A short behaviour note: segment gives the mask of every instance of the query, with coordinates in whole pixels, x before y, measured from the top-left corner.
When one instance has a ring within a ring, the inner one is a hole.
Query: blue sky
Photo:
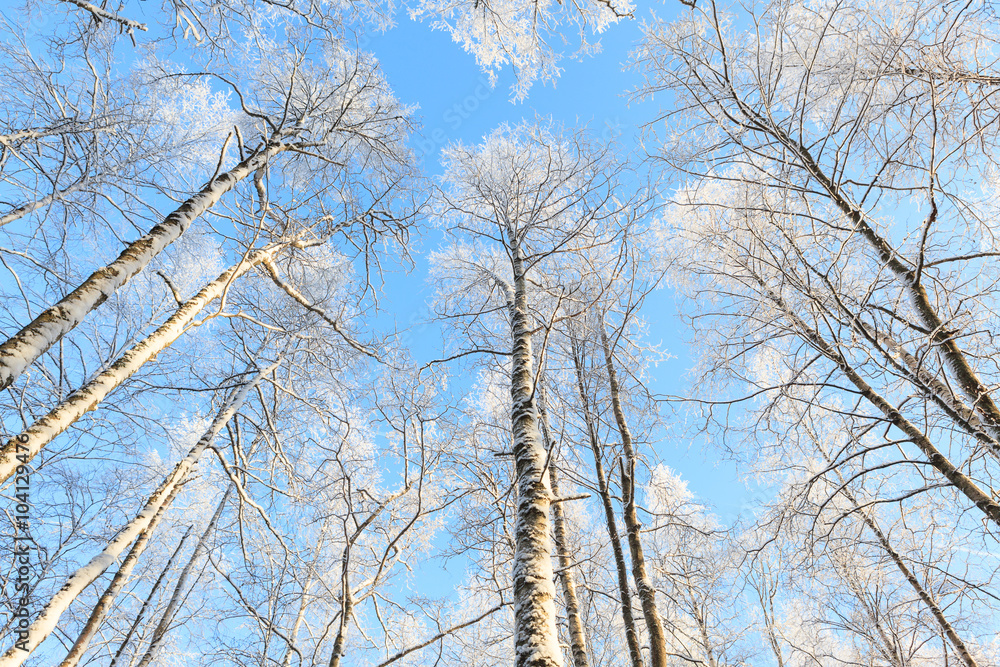
[[[619,127],[629,136],[646,115],[637,108],[630,109],[624,93],[639,80],[635,73],[621,71],[632,44],[640,37],[637,21],[625,21],[613,27],[601,37],[602,53],[580,60],[563,58],[563,73],[555,85],[537,83],[524,103],[513,103],[510,98],[511,72],[506,70],[500,74],[495,88],[490,88],[488,76],[479,69],[471,55],[464,52],[445,32],[431,29],[429,23],[417,23],[404,16],[399,16],[398,25],[384,34],[372,36],[368,46],[378,57],[395,92],[402,101],[419,103],[424,125],[424,148],[430,148],[427,138],[439,146],[450,141],[478,142],[482,136],[504,121],[514,122],[540,114],[553,117],[569,125],[587,125],[600,134],[607,122]]]

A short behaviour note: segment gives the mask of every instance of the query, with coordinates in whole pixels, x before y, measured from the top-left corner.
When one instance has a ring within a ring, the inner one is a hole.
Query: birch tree
[[[569,334],[570,342],[570,351],[576,382],[579,407],[585,427],[587,440],[593,457],[596,486],[601,499],[605,520],[605,524],[613,554],[618,582],[618,595],[631,664],[635,667],[642,666],[643,662],[634,615],[632,594],[628,579],[627,564],[618,528],[617,517],[613,501],[613,495],[605,469],[604,462],[607,458],[599,438],[598,429],[591,404],[591,395],[586,378],[587,374],[587,358],[583,340],[579,333],[571,329]]]
[[[0,663],[14,667],[23,663],[33,650],[51,633],[63,612],[82,590],[103,573],[124,548],[141,534],[161,511],[166,509],[204,451],[241,406],[247,394],[260,378],[276,368],[278,363],[269,366],[244,385],[229,398],[209,429],[163,481],[133,521],[129,523],[103,551],[75,573],[46,606],[24,634],[19,633],[16,644],[5,652],[0,659]]]
[[[439,270],[448,270],[450,279],[440,297],[440,311],[465,322],[460,324],[476,351],[491,351],[504,328],[511,340],[510,367],[511,420],[517,493],[514,564],[515,664],[519,665],[559,665],[563,661],[556,637],[550,525],[551,488],[548,477],[546,448],[539,431],[535,383],[535,355],[532,338],[539,320],[550,321],[551,313],[534,316],[538,280],[570,250],[588,246],[598,252],[609,243],[596,226],[609,216],[611,178],[615,168],[608,155],[580,137],[561,137],[552,128],[524,125],[497,129],[478,147],[455,146],[445,151],[445,173],[441,207],[460,242],[437,258]],[[501,320],[486,320],[487,313],[505,314]],[[493,334],[485,340],[474,332],[484,329]],[[471,284],[478,289],[470,295],[467,291]]]
[[[224,72],[209,74],[230,86],[241,103],[241,121],[247,124],[247,133],[259,132],[257,145],[244,145],[242,132],[237,140],[241,160],[223,172],[228,146],[234,132],[224,144],[218,166],[205,185],[136,241],[131,242],[119,257],[93,274],[55,304],[44,310],[0,347],[0,385],[9,386],[23,370],[145,266],[199,217],[242,181],[254,175],[261,221],[271,213],[278,216],[277,222],[287,231],[288,220],[269,207],[263,174],[275,157],[285,153],[289,158],[285,171],[311,171],[314,177],[331,176],[324,189],[348,189],[359,180],[356,166],[370,178],[376,165],[381,168],[375,181],[394,182],[399,170],[392,165],[407,153],[399,146],[406,116],[389,94],[370,57],[333,46],[321,62],[310,62],[303,56],[281,51],[251,54],[258,69],[247,84]],[[191,78],[179,73],[163,72],[164,77]],[[254,81],[268,81],[268,86],[254,85]]]
[[[244,261],[226,271],[199,291],[195,296],[182,304],[178,310],[150,335],[127,352],[106,370],[67,397],[63,402],[18,435],[10,439],[0,452],[0,482],[7,480],[18,466],[30,462],[44,446],[70,426],[85,413],[95,409],[99,403],[146,362],[160,353],[187,329],[202,310],[213,301],[223,296],[233,281],[262,263],[270,261],[274,255],[288,248],[290,244],[285,242],[250,253]]]
[[[727,281],[713,292],[746,319],[725,334],[731,362],[718,360],[719,375],[740,372],[735,350],[778,332],[770,325],[781,321],[783,371],[769,376],[786,388],[778,392],[806,403],[843,387],[862,399],[842,398],[862,420],[892,425],[879,456],[887,456],[897,441],[902,448],[895,462],[872,463],[866,474],[877,474],[878,466],[911,466],[915,493],[944,483],[954,489],[959,506],[977,507],[994,524],[1000,515],[988,486],[996,472],[997,450],[993,424],[991,323],[995,288],[989,238],[991,155],[998,125],[990,108],[996,89],[984,85],[995,66],[986,44],[979,5],[958,9],[915,2],[893,7],[768,5],[752,13],[760,30],[743,38],[718,6],[710,2],[672,25],[652,24],[638,56],[647,73],[647,91],[670,89],[679,95],[678,111],[668,118],[705,140],[677,151],[665,144],[661,156],[691,180],[678,199],[683,210],[707,214],[675,236],[694,243],[712,236],[723,244],[701,250],[714,268],[688,263],[691,288],[710,273]],[[759,318],[747,309],[766,304],[769,315]],[[923,471],[934,469],[938,482],[930,482]],[[755,295],[744,302],[742,283]],[[859,453],[843,449],[838,461]]]

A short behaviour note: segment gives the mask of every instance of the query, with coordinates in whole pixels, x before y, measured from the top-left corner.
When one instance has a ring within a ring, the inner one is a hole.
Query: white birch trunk
[[[74,290],[54,305],[45,310],[15,335],[0,345],[0,390],[10,386],[23,371],[63,336],[79,324],[90,311],[97,307],[148,264],[151,260],[185,231],[196,218],[209,209],[240,181],[260,168],[285,148],[283,144],[271,143],[262,151],[243,161],[232,170],[215,178],[199,192],[190,198],[142,237],[131,243],[115,261],[95,272]]]
[[[96,580],[144,530],[185,480],[205,449],[213,442],[218,433],[233,416],[242,405],[249,390],[266,375],[278,367],[280,361],[269,366],[240,388],[216,417],[209,429],[182,460],[170,472],[133,520],[122,529],[100,554],[76,571],[50,600],[26,632],[26,637],[17,637],[16,644],[0,656],[0,667],[19,667],[55,628],[61,615],[84,589]]]
[[[135,565],[147,546],[153,533],[166,513],[180,487],[175,485],[172,495],[167,499],[147,526],[138,537],[107,588],[96,604],[76,641],[59,667],[76,667],[105,618],[107,613],[117,596],[124,587]]]
[[[130,627],[112,658],[109,667],[115,667],[118,661],[126,649],[131,638],[144,618],[145,612],[171,568],[174,561],[182,550],[184,544],[194,526],[190,525],[165,565],[145,598]]]
[[[539,431],[538,418],[534,395],[533,358],[524,269],[518,244],[511,233],[510,248],[514,280],[512,300],[510,306],[512,341],[512,358],[511,381],[513,448],[516,469],[517,509],[513,579],[515,627],[515,667],[561,667],[563,663],[556,627],[555,593],[549,513],[552,497],[546,465],[547,453]]]
[[[557,502],[552,506],[553,518],[553,532],[560,571],[559,577],[562,586],[569,638],[574,667],[589,667],[589,662],[586,644],[586,635],[578,601],[572,560],[570,556],[566,525],[561,502]],[[551,490],[555,498],[559,498],[558,476],[554,452],[556,445],[548,419],[544,387],[539,380],[538,395],[538,406],[543,436],[546,442],[549,455],[549,470]]]
[[[62,198],[67,195],[79,190],[89,183],[89,179],[82,179],[61,190],[58,190],[46,196],[34,201],[25,204],[17,208],[12,210],[0,217],[0,227],[20,219],[26,216],[34,211],[44,207]]]
[[[154,657],[167,633],[180,604],[182,595],[186,582],[205,549],[208,540],[217,525],[233,487],[228,486],[214,513],[198,541],[190,559],[182,571],[176,583],[167,607],[153,632],[148,648],[139,663],[139,667],[145,667]]]
[[[336,636],[329,663],[329,667],[339,667],[341,659],[344,653],[344,649],[348,627],[353,614],[353,610],[354,602],[353,595],[348,585],[348,577],[346,572],[348,563],[347,562],[348,557],[345,552],[345,560],[343,565],[344,571],[342,578],[343,583],[342,594],[342,602],[338,632]]]
[[[612,407],[621,440],[626,463],[622,466],[621,483],[623,499],[623,515],[630,552],[632,571],[646,626],[650,645],[650,667],[667,667],[667,647],[663,625],[656,604],[654,587],[646,569],[644,553],[640,537],[641,527],[638,519],[635,501],[635,472],[637,457],[621,402],[620,390],[612,352],[602,319],[599,326],[609,384]]]
[[[24,465],[39,453],[45,446],[87,412],[92,410],[116,388],[137,371],[141,366],[175,341],[186,329],[202,309],[223,294],[231,283],[257,265],[269,259],[290,244],[279,243],[252,253],[245,259],[222,274],[185,303],[153,333],[126,352],[107,369],[68,396],[65,400],[18,435],[10,439],[0,450],[0,485],[12,476],[19,465]]]

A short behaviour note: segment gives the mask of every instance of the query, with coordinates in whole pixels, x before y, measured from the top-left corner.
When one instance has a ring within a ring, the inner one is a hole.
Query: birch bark
[[[44,207],[72,193],[81,189],[88,184],[89,179],[84,178],[61,190],[58,190],[46,196],[34,201],[25,204],[12,210],[0,217],[0,226],[5,225],[18,220],[26,216],[34,211]]]
[[[619,385],[610,343],[602,320],[600,324],[600,335],[608,377],[612,407],[622,444],[625,463],[622,467],[621,481],[623,500],[623,517],[626,528],[633,574],[646,625],[650,643],[650,658],[652,667],[667,667],[667,646],[662,621],[656,606],[655,589],[647,572],[640,535],[641,527],[637,515],[635,500],[634,477],[637,459],[630,430],[622,407]]]
[[[0,667],[19,667],[55,628],[61,615],[84,589],[96,580],[117,558],[149,525],[161,508],[166,507],[205,450],[242,405],[249,390],[265,376],[278,367],[280,361],[272,364],[236,391],[216,417],[210,427],[195,445],[164,479],[134,519],[120,531],[104,550],[75,572],[50,600],[26,632],[27,636],[20,640],[0,657]]]
[[[45,446],[87,412],[96,408],[98,404],[145,363],[171,344],[183,333],[202,309],[225,293],[231,283],[257,265],[269,259],[291,244],[284,242],[256,251],[226,271],[182,305],[158,328],[149,336],[131,348],[106,370],[69,395],[65,400],[18,435],[10,439],[0,450],[0,485],[11,477],[18,466],[35,457]]]
[[[515,667],[562,667],[562,657],[557,634],[555,607],[555,595],[549,513],[552,498],[547,467],[547,453],[539,431],[533,372],[534,366],[524,265],[518,240],[508,226],[509,248],[513,272],[513,293],[509,305],[512,342],[511,396],[512,400],[511,417],[517,493],[517,518],[515,526],[515,550],[513,574],[515,628]]]
[[[581,404],[589,442],[595,460],[595,473],[605,515],[606,524],[615,561],[622,615],[631,667],[643,667],[643,663],[633,614],[627,569],[612,502],[603,466],[601,449],[590,408],[583,375],[583,353],[576,338],[571,336],[572,352]]]
[[[137,561],[144,551],[149,541],[180,488],[178,485],[172,494],[160,508],[149,524],[138,537],[107,588],[99,599],[76,641],[59,667],[76,667],[106,616],[109,609],[127,581]],[[182,545],[187,537],[187,532],[181,541]],[[173,555],[167,565],[173,560]]]
[[[567,618],[567,624],[574,667],[588,667],[589,662],[586,644],[586,637],[578,600],[572,559],[570,555],[562,503],[557,501],[552,507],[555,544],[560,571],[559,575],[562,586]],[[548,449],[550,483],[553,496],[559,498],[558,478],[557,467],[554,460],[556,444],[550,425],[546,405],[544,386],[539,381],[538,398],[538,405],[543,436]]]
[[[169,559],[162,569],[160,574],[148,593],[136,615],[128,631],[125,635],[110,662],[108,667],[115,667],[127,647],[130,640],[141,622],[150,603],[172,567],[173,562],[180,553],[183,547],[184,543],[190,535],[193,525],[190,525]]]
[[[875,250],[881,260],[904,288],[923,326],[930,331],[930,339],[940,350],[961,390],[970,400],[974,409],[979,412],[994,439],[1000,438],[1000,410],[987,387],[956,340],[959,332],[950,330],[942,319],[921,280],[922,258],[913,269],[912,263],[900,256],[887,239],[878,233],[873,222],[861,207],[857,205],[821,167],[807,147],[779,128],[767,125],[768,131],[796,155],[804,167],[819,183],[834,203],[852,222],[860,234]],[[930,215],[925,225],[929,226],[937,217],[937,205],[932,199]],[[748,118],[758,119],[757,115],[748,111]],[[994,457],[1000,458],[1000,454],[991,448]]]
[[[181,573],[176,583],[167,607],[152,634],[149,646],[139,663],[139,667],[144,667],[152,660],[163,641],[170,627],[181,601],[186,582],[205,549],[209,538],[214,531],[227,502],[233,487],[228,485],[226,490],[207,526],[201,535],[191,556]]]
[[[0,345],[0,390],[10,386],[24,370],[63,336],[79,324],[90,311],[96,308],[142,269],[157,255],[184,232],[196,218],[209,209],[239,182],[267,164],[269,160],[286,148],[286,144],[271,142],[261,151],[249,157],[231,170],[215,178],[143,236],[130,244],[115,261],[96,271],[79,286],[55,304],[44,311],[12,337]]]

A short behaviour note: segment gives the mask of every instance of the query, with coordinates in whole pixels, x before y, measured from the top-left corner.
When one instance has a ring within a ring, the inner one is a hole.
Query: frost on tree
[[[997,401],[995,180],[998,136],[996,18],[989,4],[903,3],[791,4],[777,2],[728,12],[714,2],[698,3],[698,10],[673,22],[651,22],[637,58],[647,77],[642,92],[677,94],[678,106],[665,112],[655,152],[683,181],[665,218],[659,245],[705,349],[700,367],[705,428],[744,442],[744,455],[762,469],[791,464],[803,477],[794,486],[830,494],[816,503],[841,514],[871,507],[887,515],[893,507],[900,525],[950,533],[944,544],[917,543],[909,560],[862,520],[853,525],[864,537],[828,563],[850,593],[842,604],[882,623],[892,610],[868,609],[872,587],[894,577],[924,620],[919,633],[940,645],[939,662],[988,662],[988,653],[967,640],[975,618],[993,617],[989,606],[961,593],[945,612],[920,580],[940,576],[929,567],[917,578],[914,563],[931,563],[927,553],[943,554],[944,581],[967,569],[975,587],[991,588],[978,558],[965,556],[966,543],[994,539],[1000,508],[993,486],[1000,467]],[[793,455],[807,419],[837,414],[842,421],[823,457],[812,446],[807,461]],[[720,383],[736,392],[726,400],[754,399],[753,418],[724,425],[706,401],[717,399]],[[869,582],[857,565],[863,558],[885,564]],[[872,646],[903,645],[889,633]],[[877,545],[877,558],[865,556],[863,544]],[[852,509],[847,493],[862,505]]]
[[[9,440],[0,451],[0,482],[6,481],[13,475],[17,467],[31,461],[45,446],[87,412],[96,409],[97,405],[152,358],[169,346],[190,327],[194,319],[207,305],[223,296],[234,281],[258,265],[271,260],[277,254],[291,246],[294,242],[285,242],[250,253],[245,260],[225,272],[180,306],[177,311],[150,335],[125,353],[106,370],[97,375],[20,433]]]
[[[627,0],[589,0],[567,4],[557,0],[542,0],[538,3],[514,0],[418,0],[410,13],[416,18],[429,19],[434,27],[449,31],[453,39],[476,58],[477,64],[495,80],[497,72],[509,63],[517,77],[511,93],[519,102],[526,98],[531,87],[536,81],[555,82],[561,70],[558,64],[562,54],[552,46],[553,42],[569,42],[564,32],[577,30],[579,39],[578,56],[599,50],[599,44],[588,44],[588,37],[601,33],[620,20],[633,17],[634,5]]]
[[[104,573],[130,543],[141,535],[147,528],[171,503],[205,450],[212,445],[214,439],[241,407],[249,391],[264,377],[276,369],[280,362],[276,362],[263,370],[232,393],[206,432],[182,460],[177,463],[132,521],[128,523],[100,553],[71,575],[63,586],[45,606],[26,632],[27,636],[18,638],[17,644],[6,651],[0,658],[0,667],[19,667],[56,627],[60,617],[83,590]]]
[[[259,213],[265,220],[277,217],[279,232],[294,233],[291,220],[278,218],[268,199],[264,174],[275,168],[274,159],[283,154],[282,170],[301,187],[312,178],[321,183],[320,189],[339,187],[348,204],[341,213],[348,223],[359,213],[349,207],[373,199],[387,208],[397,185],[403,180],[408,151],[400,145],[407,128],[407,111],[398,104],[377,71],[377,63],[370,55],[355,52],[338,43],[331,44],[318,62],[295,51],[266,42],[263,49],[242,54],[256,66],[209,76],[226,83],[240,100],[235,127],[219,148],[217,168],[205,185],[143,236],[129,244],[119,257],[96,272],[0,345],[0,388],[10,386],[27,367],[84,319],[88,313],[102,304],[229,192],[251,176],[258,198]],[[166,68],[157,74],[167,79],[192,80],[192,89],[202,76],[189,76]],[[222,170],[232,151],[242,157],[235,166]],[[389,218],[384,211],[368,212],[364,215]]]
[[[499,128],[476,147],[452,146],[444,151],[445,174],[439,205],[456,243],[435,256],[435,273],[442,278],[438,296],[439,308],[453,318],[477,323],[462,330],[474,352],[502,349],[502,338],[509,340],[509,386],[511,401],[511,427],[517,497],[513,575],[515,623],[515,663],[520,667],[562,665],[562,657],[556,634],[550,512],[552,497],[547,466],[547,447],[540,434],[536,387],[535,338],[564,300],[579,296],[565,289],[587,264],[577,261],[581,253],[604,258],[612,233],[609,192],[616,168],[607,148],[597,148],[582,135],[564,135],[552,126],[523,125]],[[486,313],[505,314],[502,319]]]

